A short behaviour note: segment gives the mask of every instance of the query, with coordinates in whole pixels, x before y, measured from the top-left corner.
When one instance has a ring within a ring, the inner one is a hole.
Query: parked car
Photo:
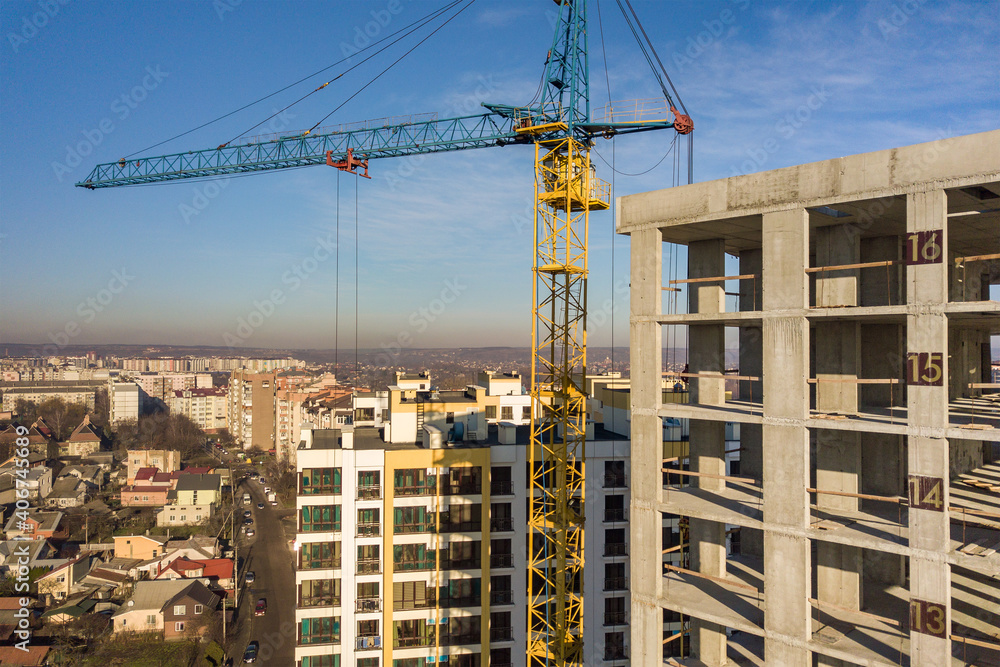
[[[255,609],[255,616],[261,616],[265,615],[267,607],[266,599],[262,598],[257,601]]]
[[[244,525],[248,526],[253,525],[253,519],[250,517],[246,517],[244,520]]]
[[[264,509],[264,504],[263,502],[259,502],[257,505],[257,508],[260,509]]]
[[[252,517],[252,513],[251,510],[247,509],[248,510],[244,510],[243,516],[246,518]]]
[[[251,663],[256,662],[259,644],[257,641],[251,641],[248,645],[245,651],[243,658],[243,663]]]
[[[249,539],[249,537],[253,537],[255,534],[255,530],[247,525],[246,530],[246,535]]]
[[[278,505],[278,501],[274,500],[271,500],[270,503],[272,506],[276,506]]]
[[[248,583],[253,583],[255,580],[255,572],[253,571],[248,571],[245,576],[245,581]]]

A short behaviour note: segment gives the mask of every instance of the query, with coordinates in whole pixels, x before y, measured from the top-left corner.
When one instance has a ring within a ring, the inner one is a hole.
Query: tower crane
[[[547,57],[541,100],[528,106],[483,103],[488,113],[316,133],[308,131],[235,145],[98,164],[78,187],[94,189],[243,174],[314,165],[326,165],[367,178],[369,163],[373,159],[522,144],[534,146],[535,191],[531,392],[532,399],[528,564],[528,654],[530,667],[570,667],[583,664],[583,600],[586,397],[585,386],[589,211],[610,208],[610,185],[597,177],[589,155],[595,139],[668,128],[685,135],[694,130],[690,117],[677,111],[665,87],[665,99],[651,117],[628,106],[622,115],[609,106],[604,118],[591,118],[586,0],[554,0],[558,8],[553,39]]]

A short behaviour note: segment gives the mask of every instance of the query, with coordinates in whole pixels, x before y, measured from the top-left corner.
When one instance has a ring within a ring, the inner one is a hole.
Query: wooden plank
[[[757,277],[756,274],[743,274],[745,275],[723,276],[718,276],[698,278],[680,279],[670,280],[668,284],[684,284],[708,282],[717,282],[729,280],[738,280],[753,279]]]
[[[972,256],[958,257],[954,259],[956,266],[966,262],[1000,259],[1000,253],[991,254]]]
[[[667,564],[664,564],[664,568],[676,572],[712,581],[730,587],[752,591],[755,593],[761,593],[760,589],[741,582],[735,582],[728,579],[711,576],[695,571]]]
[[[878,267],[890,266],[897,263],[893,260],[882,261],[841,265],[835,265],[820,267],[812,267],[804,269],[806,273],[814,273],[830,271],[854,269]]]
[[[822,490],[814,488],[806,488],[807,492],[812,493],[845,497],[852,497],[882,502],[897,504],[906,502],[903,498],[891,497],[868,494],[862,494],[828,490]]]
[[[827,383],[843,383],[866,384],[899,384],[900,380],[895,378],[891,379],[851,378],[837,379],[819,378],[808,378],[808,384]]]

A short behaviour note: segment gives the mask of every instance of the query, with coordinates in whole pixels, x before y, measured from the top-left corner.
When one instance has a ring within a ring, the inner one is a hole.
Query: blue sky
[[[8,0],[0,5],[0,95],[2,150],[0,176],[0,342],[148,343],[331,348],[338,328],[341,348],[354,347],[356,270],[360,347],[526,345],[530,342],[532,150],[523,146],[374,161],[369,182],[321,166],[218,181],[90,191],[72,187],[98,162],[113,161],[198,126],[339,60],[366,28],[379,38],[445,4],[444,0],[99,2],[83,0]],[[998,2],[789,2],[632,0],[696,124],[695,179],[707,180],[997,128],[1000,115],[1000,15]],[[521,104],[533,97],[551,38],[551,0],[479,0],[323,124],[431,112],[443,117],[477,112],[480,101]],[[628,238],[613,238],[611,212],[591,216],[590,344],[628,344]],[[660,132],[598,144],[598,174],[612,181],[611,154],[620,173],[613,178],[615,196],[670,186],[675,177],[667,153],[673,134]],[[659,91],[612,0],[600,0],[612,100],[654,97]],[[398,48],[345,76],[252,134],[310,128],[403,51]],[[144,153],[153,155],[212,147],[232,139],[324,81],[322,75],[237,115]],[[595,0],[590,1],[591,66],[594,107],[609,99]],[[327,252],[336,233],[339,200],[339,325],[335,327],[337,257]],[[355,245],[355,209],[361,237]]]

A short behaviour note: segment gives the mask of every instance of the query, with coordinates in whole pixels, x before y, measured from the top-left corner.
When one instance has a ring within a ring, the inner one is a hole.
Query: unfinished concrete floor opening
[[[625,197],[618,201],[618,232],[631,236],[631,405],[632,461],[630,542],[632,665],[728,665],[1000,665],[997,591],[1000,586],[1000,396],[991,347],[1000,331],[1000,135],[999,131]]]

